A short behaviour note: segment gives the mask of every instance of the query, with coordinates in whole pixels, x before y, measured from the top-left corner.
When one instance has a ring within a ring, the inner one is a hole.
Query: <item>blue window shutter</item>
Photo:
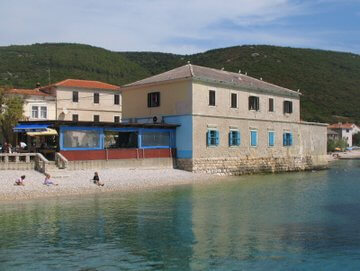
[[[215,131],[215,142],[216,146],[219,145],[219,131]]]
[[[274,146],[274,132],[269,132],[269,146]]]
[[[286,143],[286,133],[284,133],[283,136],[283,146],[284,146],[288,145]]]
[[[239,147],[240,144],[240,133],[238,130],[236,133],[236,142]]]
[[[258,133],[255,131],[251,131],[251,146],[256,146],[257,144],[256,136],[257,137],[256,135]]]
[[[229,133],[229,146],[232,146],[233,144],[232,145],[233,141],[233,133],[231,130]]]
[[[206,135],[207,139],[207,146],[210,146],[211,142],[210,133],[210,131],[207,131]]]
[[[292,133],[289,133],[289,146],[292,146],[293,142],[292,135]]]

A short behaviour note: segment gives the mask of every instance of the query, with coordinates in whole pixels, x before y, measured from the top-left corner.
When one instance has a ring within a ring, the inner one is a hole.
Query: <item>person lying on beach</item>
[[[58,184],[53,182],[50,178],[51,177],[50,174],[45,174],[45,179],[43,183],[43,184],[48,186],[51,185],[55,185],[57,186]]]
[[[98,185],[99,186],[104,186],[104,183],[101,183],[99,177],[98,172],[95,172],[94,175],[93,180],[94,184]]]
[[[15,181],[14,185],[23,186],[25,185],[24,182],[26,176],[24,175],[23,175]]]

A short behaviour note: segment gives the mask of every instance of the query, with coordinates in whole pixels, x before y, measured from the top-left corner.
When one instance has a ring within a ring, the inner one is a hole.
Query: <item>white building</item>
[[[335,123],[337,124],[332,124],[328,126],[328,130],[330,130],[334,131],[338,134],[340,138],[345,139],[349,147],[353,147],[353,143],[352,139],[353,135],[360,132],[360,128],[356,125],[353,123]]]

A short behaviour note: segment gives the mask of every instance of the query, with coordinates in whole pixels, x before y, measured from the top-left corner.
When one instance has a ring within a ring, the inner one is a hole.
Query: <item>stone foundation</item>
[[[176,164],[178,169],[200,173],[205,173],[221,175],[238,175],[260,173],[288,172],[291,171],[302,171],[316,169],[324,169],[328,167],[327,156],[321,156],[289,157],[275,158],[277,157],[255,158],[213,158],[191,159],[177,159]]]

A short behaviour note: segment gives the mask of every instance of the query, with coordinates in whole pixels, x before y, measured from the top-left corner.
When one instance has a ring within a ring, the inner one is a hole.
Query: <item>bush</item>
[[[347,143],[345,139],[333,140],[329,139],[327,143],[327,150],[328,152],[332,152],[336,151],[336,148],[340,148],[343,152],[347,146]]]

